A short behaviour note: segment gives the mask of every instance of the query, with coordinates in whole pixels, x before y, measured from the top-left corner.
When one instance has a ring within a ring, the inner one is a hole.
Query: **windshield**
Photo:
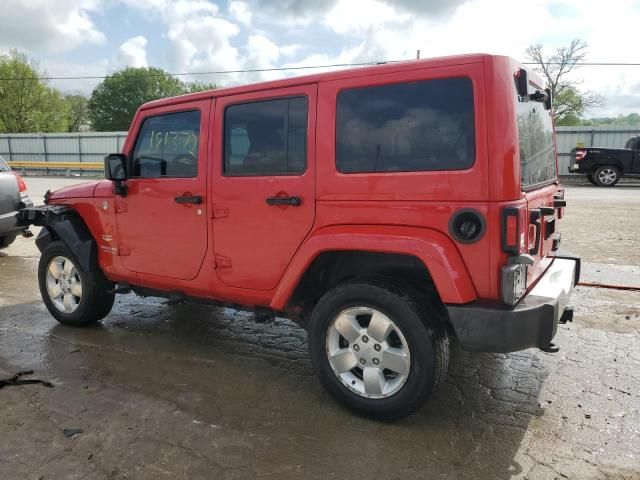
[[[545,109],[542,102],[516,100],[521,171],[521,183],[524,190],[535,186],[544,184],[556,178],[556,171],[555,150],[551,112]]]

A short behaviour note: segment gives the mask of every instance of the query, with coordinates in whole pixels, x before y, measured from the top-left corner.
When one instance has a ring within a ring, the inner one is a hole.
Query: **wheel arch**
[[[326,227],[315,232],[300,248],[286,270],[272,299],[271,307],[275,310],[298,308],[300,301],[312,291],[316,297],[335,284],[352,276],[383,274],[389,276],[400,276],[406,280],[421,280],[432,284],[442,303],[466,303],[477,299],[477,294],[466,266],[452,240],[440,232],[430,229],[415,227],[346,225],[342,226]],[[355,270],[349,275],[349,269]]]
[[[596,171],[601,168],[610,166],[616,168],[621,176],[624,174],[624,170],[623,163],[618,159],[610,157],[603,158],[605,159],[600,159],[597,163],[593,165],[589,173],[595,175]]]
[[[53,205],[28,209],[22,212],[23,223],[28,223],[43,227],[36,239],[36,245],[41,252],[52,242],[56,240],[62,241],[73,254],[83,270],[88,271],[97,263],[97,244],[85,222],[75,210],[69,207]]]

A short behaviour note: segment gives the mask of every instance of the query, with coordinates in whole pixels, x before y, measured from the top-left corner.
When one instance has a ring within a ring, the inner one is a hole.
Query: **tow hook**
[[[573,321],[573,314],[574,312],[572,307],[567,307],[562,314],[558,322],[560,324],[565,324]],[[557,353],[560,349],[560,347],[551,342],[547,346],[538,348],[542,351],[546,353]]]
[[[31,230],[27,228],[23,231],[22,236],[25,238],[31,238],[35,235],[31,232]]]
[[[568,322],[572,322],[573,320],[573,314],[574,312],[572,307],[567,307],[564,311],[561,317],[558,322],[561,324],[565,324]]]

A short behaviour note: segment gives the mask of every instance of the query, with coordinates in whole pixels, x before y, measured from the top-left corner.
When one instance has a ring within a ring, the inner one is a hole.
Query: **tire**
[[[593,175],[595,184],[601,187],[611,187],[617,184],[620,178],[620,172],[618,168],[610,165],[605,165],[597,169]]]
[[[1,237],[0,238],[0,249],[3,249],[8,247],[15,241],[16,237],[15,235],[9,235]]]
[[[38,272],[39,286],[42,298],[51,315],[62,324],[78,327],[94,324],[106,316],[111,310],[115,299],[115,295],[112,290],[113,286],[105,277],[98,265],[94,265],[89,272],[81,269],[76,259],[64,243],[60,241],[54,241],[43,250],[39,263]]]
[[[394,420],[408,415],[419,409],[440,382],[447,370],[449,358],[449,341],[437,307],[429,297],[396,280],[376,277],[351,281],[341,284],[324,294],[313,311],[309,327],[309,346],[312,365],[324,388],[337,400],[354,411],[381,420]],[[383,328],[388,320],[392,328]]]
[[[589,173],[591,174],[587,174],[587,178],[590,183],[597,186],[598,185],[595,180],[593,174]]]

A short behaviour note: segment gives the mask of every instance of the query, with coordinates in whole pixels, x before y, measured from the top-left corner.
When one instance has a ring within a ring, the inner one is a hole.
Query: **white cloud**
[[[456,8],[443,9],[438,15],[423,15],[425,11],[436,10],[447,2],[427,2],[392,0],[338,0],[323,16],[322,23],[342,37],[343,45],[341,51],[325,54],[311,54],[294,64],[303,65],[407,59],[415,58],[416,50],[420,49],[422,58],[478,52],[507,55],[525,62],[524,51],[531,43],[541,43],[548,46],[549,51],[569,43],[574,36],[584,39],[589,43],[589,61],[627,62],[635,60],[637,47],[637,26],[640,22],[640,10],[634,0],[616,0],[606,9],[593,1],[575,0],[554,1],[546,0],[530,0],[527,4],[527,12],[534,12],[527,21],[523,20],[522,6],[517,2],[505,2],[501,0],[476,0],[452,3]],[[587,113],[597,116],[638,111],[640,106],[640,84],[637,80],[639,67],[582,67],[574,77],[583,80],[582,89],[602,94],[607,98],[606,106]],[[616,25],[616,34],[601,25]]]
[[[262,35],[251,35],[245,48],[245,54],[242,59],[242,64],[245,69],[269,69],[277,66],[277,62],[280,56],[280,51],[277,45],[267,37]],[[278,72],[255,72],[244,75],[243,81],[255,81],[276,79],[283,76]]]
[[[143,36],[137,36],[129,39],[121,44],[116,54],[116,61],[120,67],[147,67],[146,50],[147,39]]]
[[[240,31],[237,26],[223,19],[211,16],[195,16],[180,22],[176,22],[169,25],[167,36],[170,42],[170,62],[175,70],[184,71],[210,71],[230,69],[240,69],[237,49],[231,45],[230,39]]]
[[[233,19],[246,26],[250,26],[252,21],[252,14],[251,10],[246,2],[234,0],[229,3],[228,9]]]
[[[289,44],[291,45],[286,45],[279,47],[280,53],[284,56],[291,56],[295,55],[301,50],[303,46],[300,44]]]
[[[103,32],[99,31],[91,19],[90,14],[99,10],[101,2],[97,0],[58,0],[54,1],[44,0],[2,0],[2,14],[0,14],[0,51],[5,51],[13,47],[25,50],[30,53],[37,52],[61,52],[68,51],[85,44],[100,44],[105,42],[106,38]]]
[[[359,33],[365,30],[373,27],[378,28],[388,22],[397,23],[409,20],[411,17],[407,14],[399,13],[386,3],[375,0],[360,0],[356,2],[349,0],[340,0],[334,6],[324,17],[323,23],[328,27],[336,32],[341,34],[352,33]]]
[[[500,0],[279,0],[230,0],[226,3],[213,0],[0,0],[0,54],[13,46],[24,49],[31,56],[36,56],[50,73],[63,75],[104,74],[126,65],[144,66],[150,63],[173,72],[234,70],[407,59],[415,58],[416,49],[420,49],[423,58],[436,56],[476,52],[504,54],[524,61],[524,50],[530,43],[542,43],[549,49],[568,44],[575,35],[589,42],[589,61],[633,62],[637,55],[637,26],[640,22],[640,7],[636,0],[611,0],[605,8],[594,0],[527,0],[526,9],[519,3]],[[640,67],[584,67],[575,76],[583,80],[582,88],[606,95],[607,107],[590,113],[597,116],[640,110]],[[129,40],[111,45],[95,23],[97,14],[114,23],[115,4],[127,10],[126,19],[132,26]],[[191,77],[227,85],[320,71],[269,72]],[[74,49],[86,45],[105,44],[112,49],[91,63],[82,64],[73,57]],[[143,18],[144,30],[136,30],[136,16]]]

